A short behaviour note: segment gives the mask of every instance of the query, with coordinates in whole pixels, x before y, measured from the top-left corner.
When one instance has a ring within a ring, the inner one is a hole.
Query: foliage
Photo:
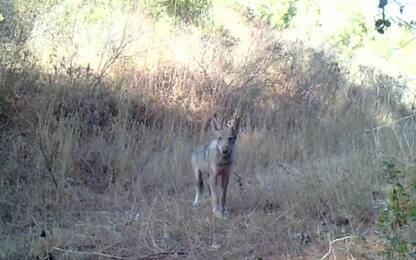
[[[385,252],[388,259],[396,259],[402,257],[409,258],[416,253],[416,241],[414,237],[408,235],[408,230],[412,229],[416,223],[416,173],[414,165],[411,167],[401,164],[394,160],[393,160],[383,162],[383,173],[392,187],[390,194],[390,203],[388,209],[382,213],[379,219],[379,225],[382,229],[387,239],[387,242]]]
[[[358,13],[356,13],[351,19],[346,26],[339,30],[339,32],[335,34],[331,37],[331,41],[335,44],[334,45],[341,49],[341,52],[346,56],[350,57],[354,54],[357,49],[364,47],[365,41],[368,35],[369,30],[368,30],[364,16]]]
[[[276,1],[271,0],[267,1],[260,1],[261,3],[258,8],[259,10],[260,16],[262,19],[273,27],[279,30],[288,29],[290,26],[293,18],[296,16],[297,12],[296,4],[299,0],[294,0]]]
[[[414,32],[416,29],[416,20],[405,20],[399,17],[394,17],[396,18],[390,17],[390,19],[388,19],[387,13],[385,8],[386,8],[388,4],[388,0],[380,0],[379,3],[378,7],[381,11],[381,17],[376,20],[375,23],[375,27],[376,31],[382,34],[386,31],[386,29],[390,27],[392,23],[392,21],[399,25],[401,27]],[[394,3],[398,5],[400,14],[403,14],[404,10],[405,8],[406,10],[406,4],[400,3],[403,1],[394,1]]]
[[[3,68],[12,69],[20,69],[24,66],[31,66],[29,60],[33,60],[35,57],[30,53],[26,47],[27,42],[32,35],[32,32],[38,16],[56,4],[57,0],[43,0],[39,1],[31,0],[21,0],[17,1],[0,1],[0,64]]]
[[[159,16],[161,13],[166,12],[170,16],[175,17],[175,19],[182,21],[186,23],[202,23],[204,20],[209,18],[209,12],[211,5],[211,0],[148,0],[144,2],[146,5],[154,14]]]
[[[378,33],[384,34],[385,30],[389,27],[391,26],[391,24],[390,20],[387,19],[386,16],[385,8],[387,4],[387,0],[380,0],[378,7],[380,10],[381,8],[381,13],[382,17],[376,20],[375,23],[375,29],[376,29]]]
[[[41,13],[48,10],[50,8],[55,5],[59,1],[53,0],[43,0],[39,1],[29,0],[20,0],[18,1],[0,1],[0,8],[1,11],[0,16],[0,38],[2,42],[9,42],[13,41],[19,44],[24,43],[27,39],[36,21],[37,16]]]

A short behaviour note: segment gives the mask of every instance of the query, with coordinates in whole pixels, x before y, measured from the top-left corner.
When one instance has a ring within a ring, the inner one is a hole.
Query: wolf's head
[[[214,114],[214,115],[211,119],[211,125],[212,131],[213,131],[216,138],[217,147],[220,153],[224,155],[230,155],[232,154],[239,130],[240,118],[236,118],[232,124],[228,123],[226,127],[222,127],[219,123],[216,114]]]

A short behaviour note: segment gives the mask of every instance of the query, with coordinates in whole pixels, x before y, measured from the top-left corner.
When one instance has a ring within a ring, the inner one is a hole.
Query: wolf
[[[214,134],[215,138],[211,140],[208,144],[200,146],[193,150],[191,158],[191,162],[195,181],[195,187],[196,191],[193,206],[198,206],[201,193],[203,192],[204,184],[204,177],[208,175],[208,186],[211,199],[212,212],[215,217],[224,218],[224,208],[226,201],[227,188],[233,163],[234,150],[239,130],[240,118],[238,117],[234,120],[233,124],[229,124],[225,127],[220,126],[216,113],[214,114],[210,121],[211,121],[211,128]]]

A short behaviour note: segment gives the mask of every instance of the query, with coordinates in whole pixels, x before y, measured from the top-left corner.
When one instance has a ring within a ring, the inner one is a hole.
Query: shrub
[[[381,215],[379,219],[379,225],[382,229],[387,240],[385,249],[385,253],[388,259],[409,258],[414,257],[416,253],[416,241],[414,232],[416,225],[416,174],[415,167],[400,163],[394,160],[384,161],[382,170],[391,186],[391,189],[389,193],[390,201],[388,208]]]

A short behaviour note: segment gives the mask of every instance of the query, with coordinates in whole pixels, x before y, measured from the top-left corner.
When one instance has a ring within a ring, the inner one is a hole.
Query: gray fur
[[[192,153],[191,162],[195,179],[195,184],[196,192],[193,204],[194,206],[198,205],[200,196],[203,191],[203,179],[204,175],[208,175],[208,182],[211,200],[213,214],[217,217],[223,217],[228,183],[233,162],[234,149],[239,129],[239,117],[235,120],[233,125],[222,128],[219,125],[216,114],[211,120],[211,127],[216,137],[211,142],[203,146],[197,147]]]

